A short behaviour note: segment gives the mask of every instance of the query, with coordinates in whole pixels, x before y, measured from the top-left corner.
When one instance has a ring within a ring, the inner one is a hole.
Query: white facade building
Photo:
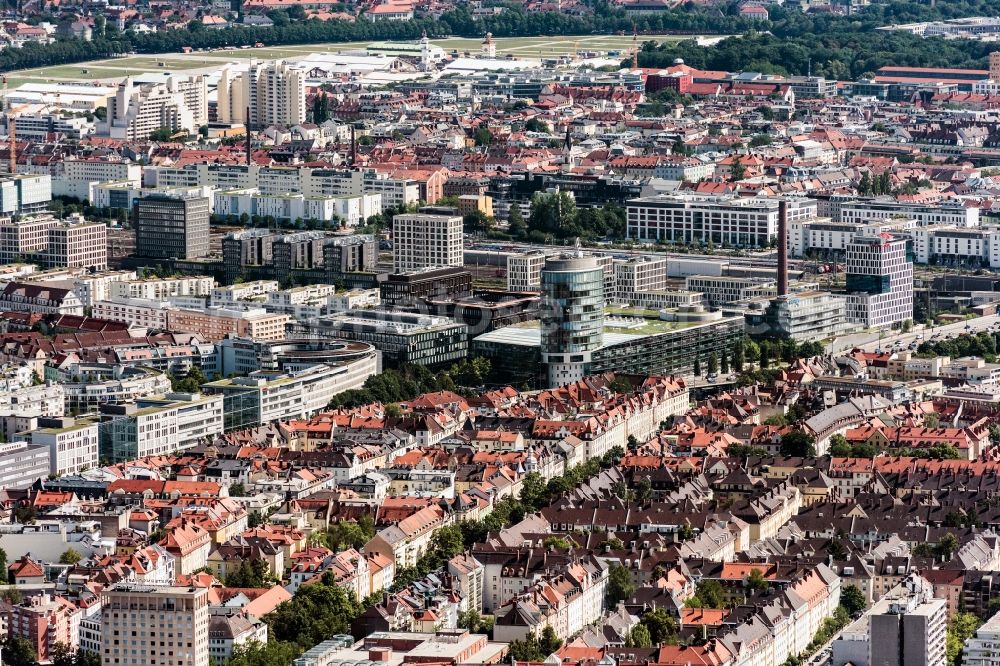
[[[887,327],[913,318],[913,264],[907,254],[907,240],[886,234],[873,236],[858,236],[848,245],[846,259],[847,320],[868,327]]]
[[[778,200],[773,199],[694,195],[658,195],[631,200],[627,204],[627,226],[629,238],[690,245],[713,243],[719,245],[761,247],[768,245],[777,236]],[[788,222],[792,223],[816,218],[817,202],[804,199],[788,200]]]
[[[51,474],[57,475],[72,474],[88,469],[97,468],[99,461],[99,435],[97,421],[76,421],[71,418],[66,418],[63,425],[55,425],[38,429],[30,433],[31,444],[48,447],[50,452]]]
[[[393,219],[394,267],[395,272],[401,272],[448,266],[459,267],[463,266],[463,219],[459,216],[428,214],[417,213],[396,215]]]

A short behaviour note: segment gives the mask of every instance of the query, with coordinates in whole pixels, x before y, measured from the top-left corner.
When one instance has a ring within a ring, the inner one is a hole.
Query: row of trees
[[[398,369],[388,368],[381,373],[367,378],[362,388],[349,390],[336,395],[328,405],[332,408],[346,407],[351,408],[379,402],[387,406],[386,413],[391,416],[399,416],[399,410],[394,403],[413,399],[424,393],[440,391],[456,391],[460,386],[471,387],[481,386],[493,370],[489,359],[478,357],[457,363],[446,371],[442,370],[435,374],[423,366],[414,364],[403,364]]]
[[[996,361],[1000,334],[996,335],[986,332],[981,332],[974,334],[957,336],[953,338],[933,341],[925,341],[917,348],[917,356],[922,357],[948,356],[952,358],[957,358],[967,356],[976,356],[983,357],[986,361],[991,363]]]
[[[578,237],[582,240],[613,239],[624,238],[626,231],[626,215],[624,209],[611,202],[600,208],[578,208],[572,195],[567,192],[537,193],[532,198],[529,217],[526,221],[519,207],[513,205],[508,216],[509,235],[517,240],[526,240],[537,243],[572,240]]]

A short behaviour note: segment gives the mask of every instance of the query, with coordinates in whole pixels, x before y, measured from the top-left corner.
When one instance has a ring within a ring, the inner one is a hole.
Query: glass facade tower
[[[604,271],[595,257],[576,254],[547,259],[541,271],[542,300],[540,306],[542,363],[546,366],[549,386],[555,386],[579,380],[586,375],[594,352],[601,348],[603,340]]]

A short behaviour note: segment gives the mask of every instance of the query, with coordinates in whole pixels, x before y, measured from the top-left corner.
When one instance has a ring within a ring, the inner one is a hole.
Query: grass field
[[[29,82],[64,81],[88,81],[114,83],[126,76],[149,72],[166,72],[204,70],[210,71],[225,63],[252,58],[259,59],[293,59],[315,53],[364,48],[371,42],[363,42],[297,45],[189,53],[170,53],[154,55],[139,55],[68,65],[38,68],[13,72],[8,75],[8,84],[13,87]],[[495,38],[498,54],[525,57],[547,57],[570,54],[578,50],[604,51],[613,50],[627,51],[632,45],[632,35],[589,35],[591,36]],[[432,39],[433,44],[450,51],[479,52],[482,40],[470,38]],[[686,38],[672,35],[639,36],[639,41],[675,41]]]

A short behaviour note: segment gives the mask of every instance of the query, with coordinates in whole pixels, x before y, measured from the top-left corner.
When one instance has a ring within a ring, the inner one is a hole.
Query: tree
[[[960,546],[957,538],[953,533],[949,532],[942,537],[935,550],[937,555],[943,563],[949,561]]]
[[[747,588],[753,592],[763,592],[767,590],[770,584],[761,571],[761,570],[755,567],[751,569],[750,573],[746,581]]]
[[[522,238],[527,235],[528,229],[519,205],[515,203],[512,205],[508,214],[508,227],[509,231],[514,238]]]
[[[4,549],[0,546],[0,572],[7,572],[7,555]]]
[[[788,457],[812,457],[816,455],[814,443],[814,439],[811,435],[799,430],[795,430],[782,435],[780,449],[782,455]]]
[[[863,592],[855,585],[850,584],[843,587],[841,591],[840,605],[844,607],[851,616],[853,616],[862,611],[867,607],[867,600]]]
[[[632,385],[624,376],[615,376],[608,385],[608,389],[614,393],[631,394],[634,390]]]
[[[457,524],[453,524],[436,529],[431,538],[431,546],[442,560],[447,560],[464,551],[464,544],[461,527]]]
[[[701,376],[700,360],[696,357],[693,364],[693,374],[697,377]]]
[[[166,142],[171,141],[176,133],[175,130],[168,127],[160,127],[149,134],[149,140],[157,142]],[[198,25],[200,25],[199,21]]]
[[[734,346],[733,355],[733,363],[732,361],[733,369],[737,372],[742,372],[745,361],[745,355],[743,343],[739,342]]]
[[[559,238],[565,238],[586,235],[586,232],[581,232],[576,226],[577,210],[575,200],[568,192],[540,193],[535,194],[532,198],[530,215],[528,225],[530,231],[553,235]]]
[[[52,648],[49,654],[49,658],[53,666],[101,666],[101,660],[98,654],[89,652],[82,650],[75,650],[71,647],[63,643],[56,643]]]
[[[539,646],[542,653],[547,657],[557,651],[562,645],[563,641],[558,638],[554,630],[551,626],[546,626],[543,630],[539,642]]]
[[[7,666],[36,666],[37,662],[37,654],[31,642],[27,639],[20,636],[15,636],[6,640],[2,651],[3,663]]]
[[[961,656],[966,640],[971,638],[980,624],[979,618],[970,613],[957,613],[947,627],[946,650],[946,657],[948,666],[958,666],[961,662]]]
[[[279,641],[270,641],[263,643],[255,640],[251,640],[234,646],[232,657],[226,662],[226,666],[287,666],[302,653],[302,649],[294,643]]]
[[[83,559],[81,554],[77,551],[71,548],[69,548],[62,553],[59,560],[60,564],[75,565]]]
[[[730,372],[730,368],[729,359],[727,353],[723,350],[721,357],[721,371],[723,374],[727,374]]]
[[[493,143],[494,136],[486,127],[480,127],[475,132],[473,137],[476,145],[479,146],[487,147]]]
[[[243,483],[236,482],[238,483],[231,484],[228,491],[230,497],[246,497],[246,489]]]
[[[15,508],[14,513],[15,522],[22,524],[30,524],[34,523],[37,517],[37,509],[33,506],[24,506]]]
[[[613,608],[617,606],[619,602],[631,598],[635,591],[635,586],[633,585],[629,571],[622,565],[615,563],[609,569],[608,576],[608,581],[606,587],[606,600],[608,608]]]
[[[545,122],[537,118],[534,117],[527,120],[525,124],[525,130],[531,132],[543,133],[547,134],[550,133],[550,128]]]
[[[652,641],[649,630],[645,625],[640,623],[632,627],[626,640],[626,647],[643,648],[647,648],[652,647]]]
[[[650,642],[652,646],[677,643],[677,624],[674,618],[667,613],[662,607],[645,613],[640,620],[640,625],[645,627],[650,637]]]
[[[940,424],[939,416],[935,413],[929,413],[924,416],[924,426],[927,428],[938,428]]]
[[[740,155],[734,155],[732,166],[730,168],[730,180],[733,182],[737,182],[741,180],[745,177],[746,170]]]
[[[717,374],[719,369],[719,363],[718,356],[716,352],[712,352],[709,357],[707,366],[708,374],[711,375]]]
[[[852,448],[844,435],[837,433],[830,437],[829,444],[829,452],[832,457],[850,457],[852,454]]]
[[[243,560],[237,568],[227,574],[224,581],[225,587],[242,588],[260,588],[269,587],[271,578],[266,563],[261,560]]]
[[[725,596],[724,589],[719,581],[715,580],[706,580],[704,579],[697,584],[695,595],[685,604],[691,607],[713,608],[720,609],[725,607]]]
[[[336,634],[350,633],[351,623],[361,612],[360,606],[353,596],[336,583],[330,572],[326,572],[318,583],[299,587],[293,598],[278,605],[276,609],[265,617],[274,640],[292,642],[306,650]]]

